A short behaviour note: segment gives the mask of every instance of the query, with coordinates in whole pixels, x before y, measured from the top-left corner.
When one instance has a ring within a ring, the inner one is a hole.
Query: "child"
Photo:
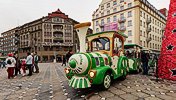
[[[25,76],[26,74],[26,63],[25,59],[22,59],[21,62],[21,67],[23,72],[22,76]]]
[[[13,58],[13,54],[9,53],[8,56],[8,57],[5,61],[5,63],[8,65],[6,65],[8,69],[7,68],[8,75],[8,79],[13,78],[14,78],[13,73],[14,75],[14,70],[16,62],[17,61]]]

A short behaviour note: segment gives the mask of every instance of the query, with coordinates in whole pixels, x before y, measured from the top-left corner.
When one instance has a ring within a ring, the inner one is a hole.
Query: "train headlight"
[[[70,71],[70,69],[69,68],[65,68],[65,72],[67,75]]]
[[[92,79],[93,78],[96,76],[96,71],[95,70],[91,70],[89,73],[89,75]]]

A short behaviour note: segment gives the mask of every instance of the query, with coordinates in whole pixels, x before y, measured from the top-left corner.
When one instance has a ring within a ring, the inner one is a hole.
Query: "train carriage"
[[[137,72],[138,73],[142,70],[141,65],[141,56],[140,58],[141,54],[141,51],[142,47],[136,44],[125,44],[124,47],[126,53],[125,53],[128,59],[129,68],[129,72]]]

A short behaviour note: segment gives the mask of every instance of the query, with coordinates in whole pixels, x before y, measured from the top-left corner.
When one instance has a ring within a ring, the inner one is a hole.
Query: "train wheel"
[[[109,73],[107,73],[104,78],[103,83],[102,85],[103,89],[109,89],[111,85],[111,80],[112,82],[111,77]]]

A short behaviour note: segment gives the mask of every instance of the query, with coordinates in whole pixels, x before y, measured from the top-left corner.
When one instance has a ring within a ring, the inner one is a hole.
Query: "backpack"
[[[9,58],[7,61],[7,64],[11,65],[12,63],[12,62]]]

